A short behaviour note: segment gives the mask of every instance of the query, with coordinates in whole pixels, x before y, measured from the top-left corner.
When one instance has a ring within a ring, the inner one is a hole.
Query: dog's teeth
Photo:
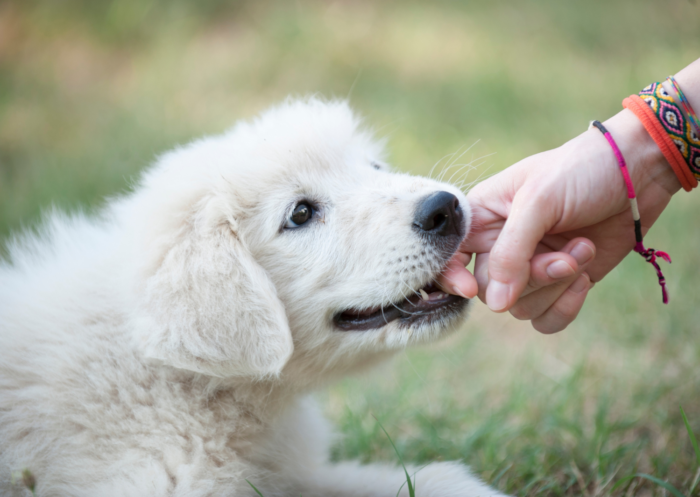
[[[424,301],[428,301],[429,300],[429,296],[427,292],[425,290],[421,289],[419,291]]]

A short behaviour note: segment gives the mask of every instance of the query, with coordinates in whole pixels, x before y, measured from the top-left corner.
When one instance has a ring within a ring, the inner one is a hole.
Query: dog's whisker
[[[496,154],[496,152],[492,152],[494,153],[487,154],[473,159],[466,163],[460,165],[460,167],[447,182],[450,183],[454,175],[458,173],[466,167],[471,166],[472,170],[480,166],[486,161],[482,160],[485,159]],[[479,161],[482,161],[477,164],[474,164]]]
[[[468,163],[461,165],[452,175],[446,182],[453,185],[452,181],[455,176],[466,171],[466,174],[476,169],[479,165],[474,165],[471,163]]]
[[[459,187],[462,191],[466,193],[475,185],[489,178],[498,172],[492,172],[494,173],[487,174],[489,170],[494,166],[491,164],[474,180],[464,185]]]
[[[443,170],[439,176],[438,175],[437,181],[442,181],[442,180],[447,173],[453,166],[457,161],[472,149],[475,145],[479,143],[480,139],[478,139],[458,156],[452,160],[452,162],[445,168]]]
[[[382,303],[385,299],[388,300],[388,285],[384,285],[379,287],[382,288]],[[382,304],[381,309],[382,318],[386,324],[390,323],[389,322],[386,317],[384,311],[385,306],[383,305]]]
[[[416,296],[420,296],[421,294],[415,289],[409,285],[408,284],[405,280],[402,279],[401,283],[406,286],[409,290],[409,292],[415,294]]]
[[[442,161],[447,159],[453,157],[460,152],[460,151],[462,147],[461,145],[455,152],[447,154],[438,160],[432,167],[428,175],[428,177],[432,179],[432,175],[435,169]]]
[[[459,171],[457,171],[462,173],[459,180],[453,182],[451,177],[448,183],[452,184],[461,190],[466,182],[467,179],[470,173],[476,170],[486,162],[484,161],[476,164],[470,165],[467,169],[463,169]],[[473,181],[469,184],[473,184],[477,181]]]
[[[457,153],[456,151],[454,154],[450,154],[449,156],[452,160],[447,162],[445,166],[441,169],[438,175],[435,179],[437,181],[441,181],[441,179],[452,166],[454,160],[458,160],[459,159],[454,159],[454,158],[461,149],[461,146]]]
[[[453,183],[456,186],[462,191],[465,185],[472,186],[480,181],[483,176],[488,170],[493,165],[490,165],[483,171],[480,174],[476,179],[468,183],[466,181],[467,177],[472,171],[476,170],[486,163],[486,160],[482,160],[482,161],[476,164],[470,163],[471,167],[465,171],[460,180]]]
[[[452,167],[467,153],[480,141],[478,140],[468,147],[462,152],[452,160],[448,167],[450,168]]]

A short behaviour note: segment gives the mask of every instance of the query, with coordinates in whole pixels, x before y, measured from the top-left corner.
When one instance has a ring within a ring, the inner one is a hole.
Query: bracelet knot
[[[641,241],[635,244],[634,251],[640,254],[648,262],[654,266],[657,274],[658,281],[662,289],[663,304],[668,304],[668,296],[665,283],[666,281],[660,267],[656,261],[657,257],[660,258],[668,263],[671,263],[671,259],[669,254],[663,251],[658,251],[652,248],[645,248]]]

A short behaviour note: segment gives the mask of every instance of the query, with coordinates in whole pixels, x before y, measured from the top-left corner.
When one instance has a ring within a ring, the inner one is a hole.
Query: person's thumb
[[[534,255],[537,245],[546,233],[554,224],[554,208],[544,199],[533,198],[521,189],[515,197],[506,222],[490,252],[488,266],[489,281],[485,296],[488,307],[495,312],[504,312],[514,305],[526,287],[530,277],[530,261]]]

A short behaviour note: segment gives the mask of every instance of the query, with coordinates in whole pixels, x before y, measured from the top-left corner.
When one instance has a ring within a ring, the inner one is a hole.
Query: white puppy
[[[330,464],[327,458],[329,429],[306,394],[335,379],[370,366],[411,344],[430,342],[454,330],[465,315],[467,300],[440,292],[432,283],[469,229],[469,211],[463,194],[457,188],[423,178],[393,173],[381,162],[381,147],[364,131],[345,103],[310,100],[288,102],[219,136],[203,139],[164,155],[146,172],[130,194],[109,201],[99,218],[50,214],[41,236],[25,235],[9,243],[10,262],[0,266],[0,495],[24,495],[25,490],[11,483],[11,474],[28,467],[36,477],[38,496],[253,496],[250,480],[267,497],[394,496],[406,478],[396,465]],[[456,463],[435,463],[416,474],[417,496],[499,496]]]

